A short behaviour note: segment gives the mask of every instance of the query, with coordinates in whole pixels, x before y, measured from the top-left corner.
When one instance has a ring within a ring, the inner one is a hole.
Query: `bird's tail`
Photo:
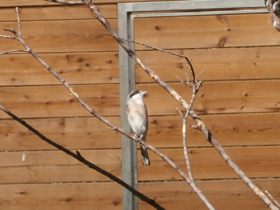
[[[141,154],[142,158],[142,162],[143,166],[149,166],[150,164],[149,156],[148,155],[147,148],[141,145],[140,146]]]

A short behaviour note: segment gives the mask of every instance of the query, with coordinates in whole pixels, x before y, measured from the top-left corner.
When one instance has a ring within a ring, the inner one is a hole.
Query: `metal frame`
[[[161,17],[189,16],[206,15],[229,14],[268,13],[263,0],[189,0],[187,1],[175,1],[153,2],[125,3],[118,3],[118,28],[120,37],[129,40],[134,40],[134,18]],[[125,130],[129,130],[129,126],[125,115],[126,99],[127,95],[135,88],[135,71],[134,62],[120,46],[119,51],[120,82],[121,104],[121,120],[122,126]],[[124,136],[122,138],[122,160],[123,168],[122,172],[123,176],[123,180],[136,189],[137,187],[137,156],[136,143]],[[138,210],[138,205],[137,198],[124,188],[124,210]],[[134,51],[134,45],[130,41],[129,45]]]

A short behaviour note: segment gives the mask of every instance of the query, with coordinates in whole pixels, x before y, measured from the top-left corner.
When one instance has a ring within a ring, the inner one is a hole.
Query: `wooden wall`
[[[279,62],[280,54],[280,35],[273,29],[268,13],[254,15],[232,15],[189,17],[136,19],[135,39],[144,43],[182,53],[192,58],[197,73],[204,70],[200,77],[205,82],[198,95],[195,108],[210,129],[234,160],[261,189],[269,191],[280,201],[280,80]],[[120,109],[118,55],[118,45],[107,33],[87,8],[80,6],[71,7],[35,0],[0,0],[0,28],[16,27],[16,18],[13,6],[21,6],[20,13],[24,38],[34,50],[68,81],[87,103],[114,123],[120,126]],[[99,210],[122,209],[122,188],[106,178],[51,147],[4,114],[0,112],[0,208],[7,210],[54,209],[95,209]],[[1,103],[28,122],[48,137],[70,149],[79,150],[83,156],[121,178],[121,146],[120,135],[111,130],[91,116],[79,105],[71,94],[35,60],[30,55],[22,54],[0,56],[0,93]],[[194,176],[202,190],[217,209],[230,210],[242,209],[251,210],[265,209],[264,205],[238,178],[219,156],[198,131],[189,129],[190,155]],[[185,170],[182,148],[181,131],[181,120],[176,109],[179,105],[144,73],[137,66],[136,73],[137,88],[147,90],[146,102],[149,110],[149,125],[148,142],[159,148]],[[144,168],[139,163],[139,190],[157,201],[167,209],[205,209],[203,204],[173,170],[158,157],[150,153],[152,165]],[[188,100],[192,91],[179,83],[176,74],[182,78],[187,67],[183,59],[136,46],[138,55],[167,82]],[[117,29],[117,0],[97,0],[104,16],[108,18],[113,27]],[[0,51],[22,47],[14,41],[0,39]],[[141,201],[139,205],[141,210],[153,209]],[[26,159],[22,162],[22,154],[26,154]]]

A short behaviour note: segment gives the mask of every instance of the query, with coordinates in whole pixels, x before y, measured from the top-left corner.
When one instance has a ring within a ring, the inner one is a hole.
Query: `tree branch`
[[[29,51],[20,49],[16,49],[14,50],[9,50],[4,52],[0,52],[0,55],[10,54],[18,52],[22,52],[26,53]]]
[[[191,170],[190,162],[188,153],[187,140],[187,121],[189,117],[191,109],[192,109],[195,99],[199,89],[202,84],[202,81],[201,81],[196,84],[192,85],[193,91],[191,100],[189,104],[190,104],[189,108],[183,116],[181,115],[183,118],[182,136],[183,140],[183,144],[184,154],[188,171],[189,178],[192,180],[194,180],[193,177]]]
[[[90,168],[100,173],[117,183],[124,187],[140,199],[144,201],[149,204],[155,208],[159,210],[166,210],[158,204],[155,200],[149,198],[132,187],[120,179],[109,172],[101,168],[89,161],[83,157],[82,156],[79,151],[75,153],[56,143],[50,139],[45,136],[26,122],[11,112],[2,105],[0,103],[0,109],[3,111],[15,120],[24,126],[29,130],[39,137],[39,138],[58,149],[82,163],[86,165]]]
[[[71,5],[82,5],[85,3],[81,0],[82,1],[72,1],[58,0],[43,0],[46,1],[53,2],[62,4]]]

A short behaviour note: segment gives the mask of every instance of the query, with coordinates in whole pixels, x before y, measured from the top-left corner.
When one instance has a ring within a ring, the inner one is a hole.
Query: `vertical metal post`
[[[122,128],[126,130],[130,129],[127,119],[125,111],[126,107],[126,100],[127,96],[135,87],[135,79],[134,62],[120,46],[119,53],[119,60],[128,62],[120,62],[120,84],[121,106],[121,120]],[[137,146],[135,142],[131,140],[124,136],[122,136],[122,174],[123,180],[137,190]],[[119,17],[118,27],[119,29],[119,37],[130,40],[133,35],[133,21],[128,17],[127,13],[122,13],[123,9],[118,5]],[[123,210],[138,210],[138,202],[136,197],[129,191],[124,188],[123,193]],[[133,43],[128,43],[131,48],[134,49]]]

